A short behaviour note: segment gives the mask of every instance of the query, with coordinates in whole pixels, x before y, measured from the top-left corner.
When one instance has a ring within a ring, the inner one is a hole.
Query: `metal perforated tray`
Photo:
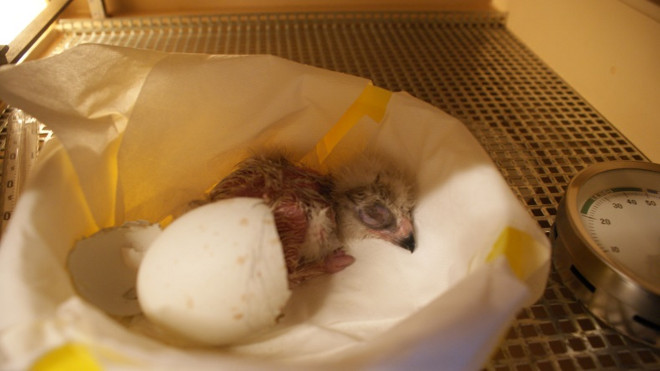
[[[461,119],[490,155],[515,193],[544,231],[549,235],[559,199],[572,176],[590,163],[612,160],[647,160],[632,144],[565,82],[506,29],[506,16],[495,13],[366,13],[301,13],[150,17],[97,20],[65,20],[58,22],[55,52],[82,43],[91,42],[167,51],[230,54],[272,54],[324,68],[369,78],[377,85],[393,91],[403,90]],[[522,310],[485,369],[490,370],[523,370],[660,369],[660,352],[624,337],[592,317],[576,300],[553,270],[543,297],[535,304]]]

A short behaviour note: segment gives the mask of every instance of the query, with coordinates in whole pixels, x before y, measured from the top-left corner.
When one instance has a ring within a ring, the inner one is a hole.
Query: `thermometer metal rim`
[[[649,280],[632,270],[607,256],[592,237],[581,220],[578,202],[578,192],[595,177],[610,172],[646,171],[660,174],[660,164],[631,161],[613,161],[595,164],[578,173],[569,184],[564,196],[559,205],[552,235],[554,260],[556,270],[566,285],[587,308],[591,312],[598,318],[626,335],[655,347],[660,347],[660,284]],[[635,181],[625,177],[621,177],[622,182]],[[624,184],[612,184],[611,187],[619,187]]]

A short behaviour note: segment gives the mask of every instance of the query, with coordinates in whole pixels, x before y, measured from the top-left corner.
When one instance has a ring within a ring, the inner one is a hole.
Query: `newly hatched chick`
[[[412,214],[416,197],[413,177],[405,171],[392,159],[382,154],[369,153],[361,155],[333,174],[335,181],[335,187],[333,191],[340,235],[340,239],[344,241],[354,238],[378,238],[392,243],[413,252],[415,248],[415,238],[413,218]]]
[[[343,251],[343,242],[355,238],[380,238],[413,252],[415,245],[412,211],[414,204],[414,190],[410,177],[396,167],[393,162],[376,155],[362,155],[332,176],[326,176],[306,167],[295,165],[281,153],[270,153],[251,157],[238,164],[237,169],[215,186],[209,194],[209,202],[235,197],[260,197],[272,208],[277,229],[283,248],[288,271],[289,286],[294,287],[309,279],[320,275],[339,272],[354,262],[354,258]]]

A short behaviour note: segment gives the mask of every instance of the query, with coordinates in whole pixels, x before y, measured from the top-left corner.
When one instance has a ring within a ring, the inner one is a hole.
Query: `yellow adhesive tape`
[[[41,357],[32,365],[31,370],[36,371],[101,371],[102,368],[85,345],[74,343],[69,343],[52,350]]]
[[[323,170],[325,161],[334,148],[350,130],[362,117],[367,116],[379,123],[383,118],[392,93],[391,91],[368,84],[364,89],[360,95],[334,125],[317,144],[313,152],[316,156],[316,160]]]
[[[159,221],[159,226],[160,224],[161,229],[164,229],[170,224],[174,221],[174,216],[170,214],[171,215],[168,215]]]
[[[539,244],[527,233],[511,227],[506,227],[500,234],[486,258],[486,262],[491,262],[500,256],[505,256],[514,274],[521,280],[526,280],[537,266],[537,260],[539,252]]]

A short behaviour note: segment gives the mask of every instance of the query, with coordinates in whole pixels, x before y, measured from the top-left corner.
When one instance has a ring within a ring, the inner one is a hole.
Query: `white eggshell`
[[[135,291],[137,272],[137,267],[140,263],[140,257],[161,232],[158,224],[151,225],[145,221],[136,221],[127,223],[119,227],[104,229],[76,243],[67,258],[67,268],[71,276],[73,284],[79,295],[109,314],[123,316],[135,315],[141,312]]]
[[[195,342],[211,345],[220,345],[232,343],[274,325],[290,295],[287,278],[287,272],[281,245],[271,210],[261,199],[249,198],[235,198],[208,204],[194,209],[172,222],[154,242],[145,255],[139,269],[137,287],[140,304],[147,318],[164,329]]]

